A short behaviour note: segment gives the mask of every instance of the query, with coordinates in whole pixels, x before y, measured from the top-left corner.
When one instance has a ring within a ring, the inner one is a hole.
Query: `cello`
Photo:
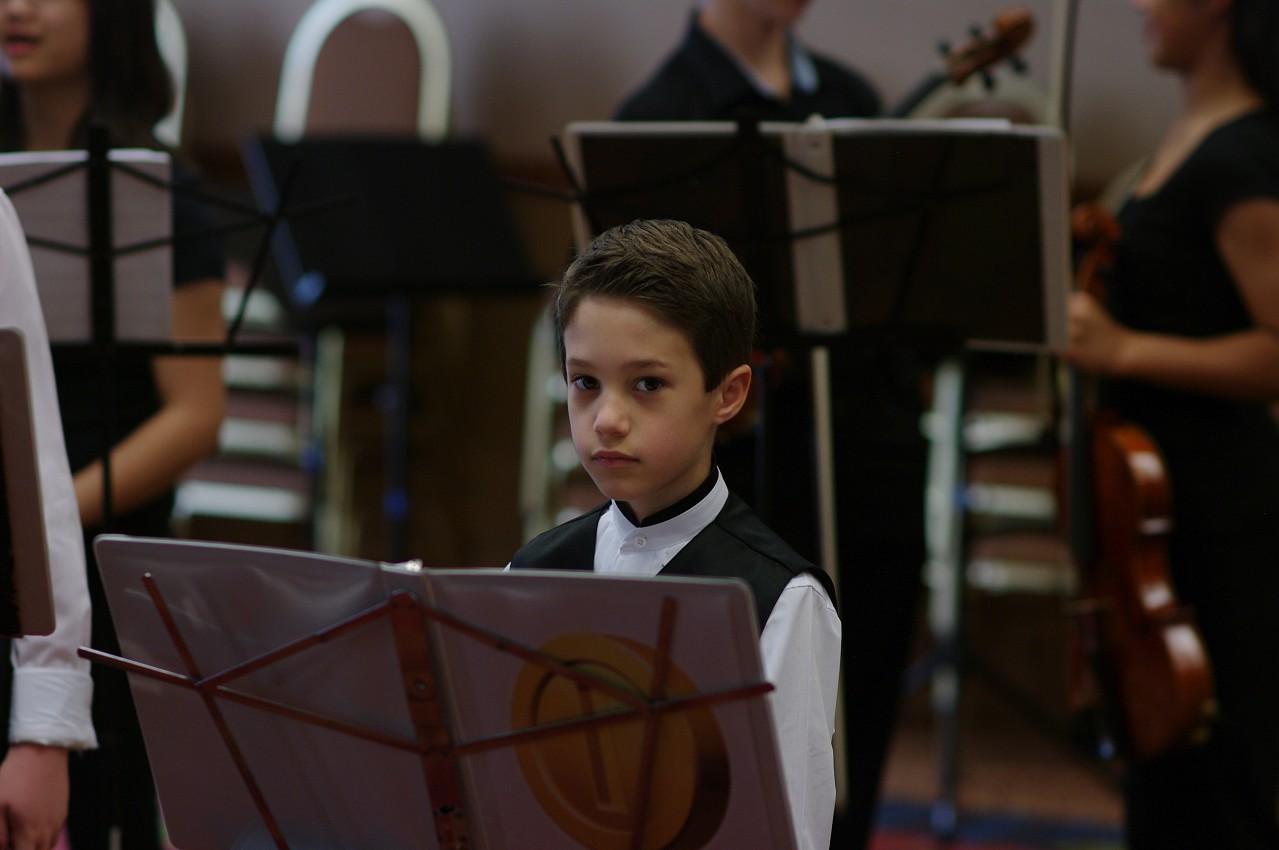
[[[1071,607],[1075,620],[1071,665],[1073,699],[1082,716],[1100,724],[1097,749],[1102,755],[1146,759],[1206,740],[1216,710],[1211,669],[1191,608],[1178,602],[1168,566],[1166,539],[1172,525],[1170,487],[1159,451],[1145,430],[1106,411],[1088,413],[1084,411],[1082,378],[1071,369],[1069,505],[1071,547],[1078,573],[1078,597]],[[1103,276],[1113,262],[1113,247],[1120,227],[1103,207],[1081,204],[1071,217],[1075,243],[1085,250],[1076,270],[1076,287],[1100,298]]]

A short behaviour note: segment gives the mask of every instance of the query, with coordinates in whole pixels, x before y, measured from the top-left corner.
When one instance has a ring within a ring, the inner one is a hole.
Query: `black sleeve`
[[[613,121],[668,121],[707,120],[713,117],[705,95],[698,90],[696,75],[682,66],[683,58],[677,55],[668,59],[648,81],[624,100],[615,112]]]
[[[1222,130],[1205,142],[1200,151],[1201,159],[1197,189],[1204,205],[1203,212],[1210,222],[1216,222],[1231,207],[1243,201],[1266,198],[1279,200],[1279,118],[1271,114],[1267,117],[1262,115],[1252,116]]]
[[[173,248],[174,285],[178,286],[211,278],[222,279],[225,273],[225,253],[224,240],[221,234],[206,235],[196,238],[187,238],[192,234],[203,231],[218,223],[208,204],[188,192],[200,190],[200,184],[191,169],[174,159],[172,178],[175,187],[183,191],[175,191],[172,195],[172,214],[175,240]]]

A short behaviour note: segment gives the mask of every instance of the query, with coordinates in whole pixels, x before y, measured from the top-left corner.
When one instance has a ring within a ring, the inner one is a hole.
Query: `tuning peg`
[[[945,40],[940,40],[937,44],[937,49],[942,56],[949,56],[951,52],[951,45],[949,41]]]
[[[1009,57],[1008,63],[1013,72],[1019,75],[1024,75],[1027,71],[1027,66],[1024,60],[1018,56],[1014,55]]]
[[[983,36],[983,32],[980,26],[976,24],[971,24],[968,31],[971,38],[975,40],[980,40]]]
[[[993,77],[988,70],[984,69],[979,72],[982,84],[985,89],[988,93],[993,91],[995,87],[995,82]]]

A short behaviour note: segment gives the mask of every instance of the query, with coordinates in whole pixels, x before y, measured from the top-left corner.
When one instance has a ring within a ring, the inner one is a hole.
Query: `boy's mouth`
[[[592,454],[592,460],[599,465],[608,468],[616,468],[636,463],[638,461],[634,457],[620,452],[612,451],[600,451]]]

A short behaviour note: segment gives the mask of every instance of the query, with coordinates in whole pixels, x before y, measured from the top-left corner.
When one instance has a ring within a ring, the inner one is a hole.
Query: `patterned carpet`
[[[934,836],[930,828],[930,808],[926,803],[890,801],[880,803],[875,831],[866,850],[1124,850],[1119,830],[1112,825],[1043,820],[1021,815],[964,813],[959,820],[957,834],[952,841],[944,841]],[[53,850],[70,850],[64,836]],[[831,850],[840,850],[838,833],[833,840]],[[177,850],[166,843],[165,850]]]
[[[1123,846],[1119,830],[1112,825],[1048,821],[1020,815],[966,813],[961,817],[954,840],[947,842],[934,837],[930,828],[929,807],[923,804],[888,801],[881,805],[876,828],[868,850],[1122,850]]]

